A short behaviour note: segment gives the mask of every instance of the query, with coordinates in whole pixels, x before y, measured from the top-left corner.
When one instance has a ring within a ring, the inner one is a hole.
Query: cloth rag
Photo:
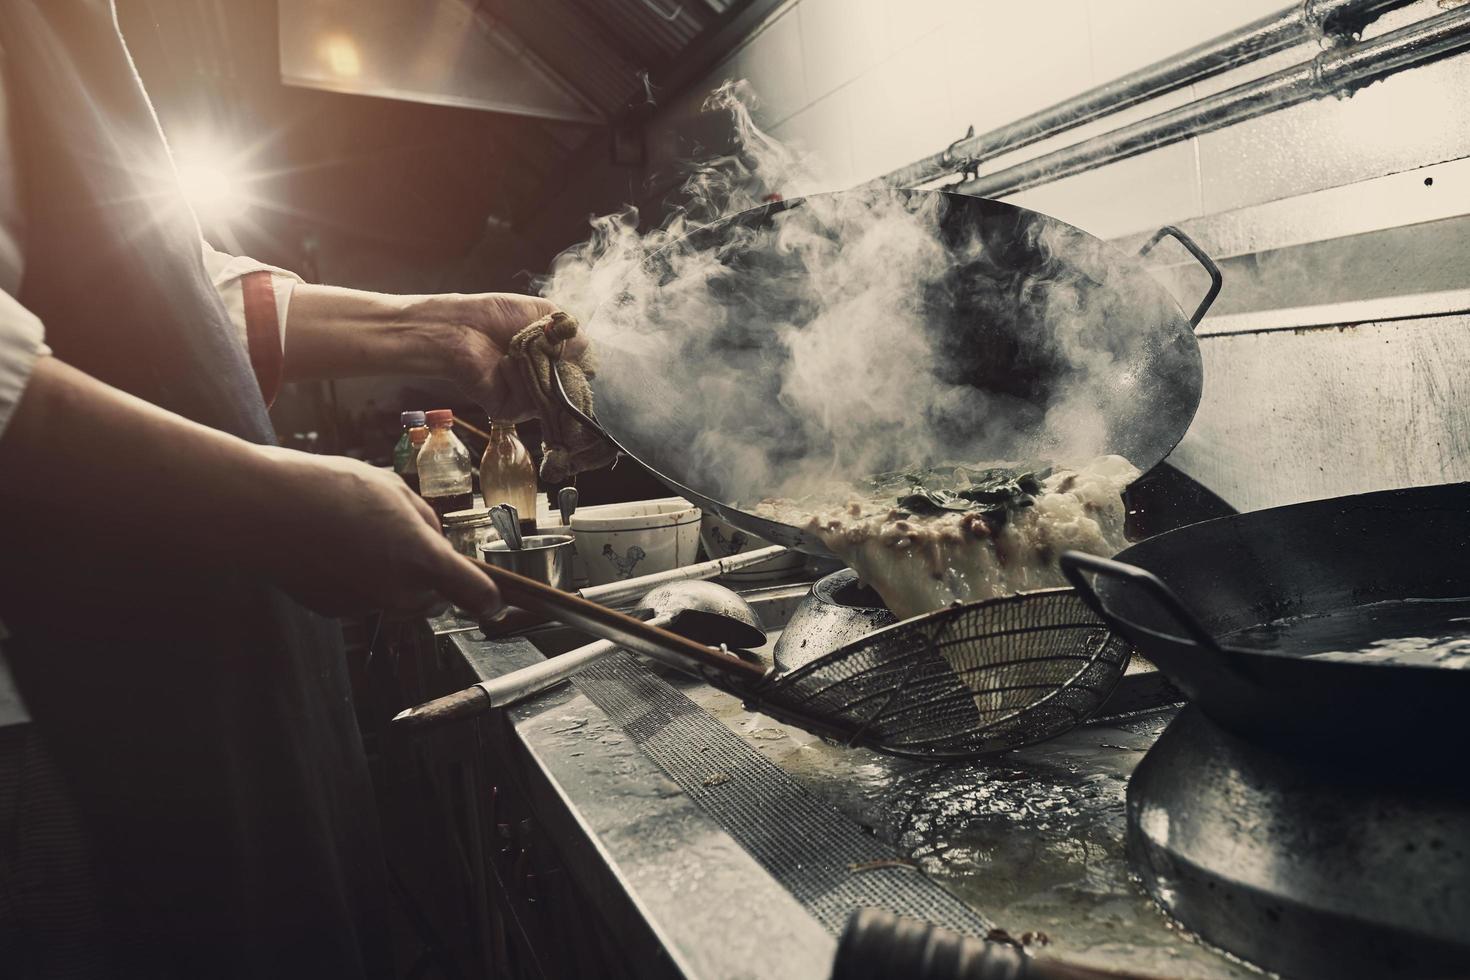
[[[574,316],[557,310],[531,323],[512,338],[507,357],[537,403],[543,431],[543,454],[540,477],[549,483],[561,483],[577,473],[609,465],[616,459],[617,451],[597,432],[591,429],[568,409],[556,389],[552,371],[557,371],[569,402],[579,411],[595,419],[591,381],[595,376],[595,366],[590,350],[585,349],[574,359],[564,358],[566,343],[577,335],[578,323]]]

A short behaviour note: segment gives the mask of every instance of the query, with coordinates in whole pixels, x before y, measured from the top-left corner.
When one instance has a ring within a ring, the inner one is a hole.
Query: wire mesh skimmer
[[[880,629],[789,672],[768,669],[750,654],[709,647],[510,572],[479,563],[510,603],[601,637],[695,676],[743,700],[748,708],[833,740],[902,756],[926,759],[963,759],[1027,745],[1059,735],[1086,720],[1110,696],[1123,674],[1132,651],[1071,589],[1051,589],[954,606]],[[404,711],[394,720],[397,728],[425,727],[490,708],[487,695],[477,686]]]
[[[759,690],[740,692],[748,707],[835,739],[899,755],[926,758],[964,758],[1018,747],[1051,738],[1083,722],[1096,711],[1119,684],[1132,650],[1101,621],[1072,589],[1051,589],[955,606],[880,629],[789,672],[769,675]]]

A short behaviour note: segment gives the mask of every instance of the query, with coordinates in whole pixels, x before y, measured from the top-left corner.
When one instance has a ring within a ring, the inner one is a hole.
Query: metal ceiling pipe
[[[944,175],[973,168],[977,164],[1245,64],[1309,40],[1354,34],[1388,11],[1408,4],[1413,0],[1303,0],[1294,6],[1258,19],[1220,37],[1099,86],[1063,102],[986,133],[963,138],[941,152],[891,172],[877,179],[892,186],[915,186]]]
[[[1329,95],[1349,95],[1356,90],[1405,69],[1428,64],[1470,49],[1470,9],[1470,5],[1425,19],[1367,42],[1325,51],[1312,60],[1008,168],[950,185],[947,189],[984,197],[998,197],[1114,162],[1252,118]]]

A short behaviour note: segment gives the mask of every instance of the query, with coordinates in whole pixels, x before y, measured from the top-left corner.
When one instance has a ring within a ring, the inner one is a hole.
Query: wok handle
[[[493,708],[510,707],[568,680],[590,665],[618,651],[620,646],[603,639],[530,666],[509,672],[446,696],[440,697],[400,712],[391,721],[393,728],[409,731],[422,731],[455,721],[484,714]],[[651,622],[661,626],[673,621],[671,615]]]
[[[1225,656],[1214,638],[1167,585],[1151,573],[1132,565],[1075,551],[1067,551],[1060,556],[1059,563],[1064,574],[1087,604],[1112,627],[1132,640],[1135,646],[1142,646],[1135,637],[1140,632],[1154,632],[1110,612],[1085,573],[1093,573],[1143,589],[1157,605],[1167,611],[1176,624],[1182,627],[1193,644],[1203,648],[1221,658]]]
[[[617,651],[619,646],[605,639],[593,643],[534,665],[514,671],[401,711],[390,722],[393,729],[409,732],[423,732],[457,721],[482,715],[494,708],[509,707],[567,680],[592,663]]]
[[[476,685],[401,711],[391,719],[390,726],[396,730],[419,731],[435,728],[461,719],[474,717],[486,712],[493,706],[487,694]]]
[[[1211,280],[1211,285],[1205,296],[1189,319],[1192,328],[1197,327],[1209,309],[1213,304],[1222,288],[1223,276],[1218,266],[1208,254],[1184,232],[1175,226],[1166,226],[1159,229],[1140,249],[1138,253],[1139,258],[1147,255],[1164,237],[1171,237],[1178,241],[1205,269]]]

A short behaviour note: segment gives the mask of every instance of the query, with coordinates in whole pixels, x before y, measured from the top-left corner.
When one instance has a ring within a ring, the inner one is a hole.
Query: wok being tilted
[[[1192,329],[1213,302],[1222,280],[1213,262],[1176,228],[1160,229],[1143,250],[1172,235],[1200,261],[1212,280],[1208,294],[1189,316],[1135,257],[1054,218],[1001,202],[942,192],[858,189],[779,202],[717,220],[652,256],[636,297],[607,300],[586,324],[598,352],[597,419],[577,413],[676,492],[730,524],[771,542],[817,554],[829,554],[823,543],[797,526],[751,513],[762,498],[858,487],[876,472],[957,461],[1081,461],[1116,453],[1145,473],[1168,454],[1187,429],[1200,400],[1202,365]]]

